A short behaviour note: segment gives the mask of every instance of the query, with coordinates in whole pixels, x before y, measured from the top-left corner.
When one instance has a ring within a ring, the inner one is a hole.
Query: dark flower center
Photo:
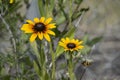
[[[77,46],[73,43],[68,43],[67,46],[68,48],[72,49],[76,47]]]
[[[45,25],[42,23],[36,23],[34,27],[34,30],[37,31],[42,32],[40,31],[45,31],[46,29]]]

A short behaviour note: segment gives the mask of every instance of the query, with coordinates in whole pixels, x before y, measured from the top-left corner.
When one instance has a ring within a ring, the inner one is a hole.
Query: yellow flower
[[[33,42],[37,37],[37,35],[39,39],[42,40],[44,36],[44,38],[48,41],[51,41],[50,36],[47,34],[54,35],[55,35],[55,33],[49,29],[56,28],[55,23],[50,23],[52,20],[52,18],[49,18],[45,20],[45,17],[41,17],[40,19],[38,18],[34,18],[34,22],[30,20],[26,20],[27,24],[23,24],[23,27],[22,25],[21,30],[25,31],[25,33],[32,33],[31,37],[30,38],[30,42]]]
[[[15,0],[10,0],[9,2],[11,5],[14,1]]]
[[[65,51],[78,51],[79,49],[83,49],[85,47],[81,45],[83,42],[84,41],[79,41],[77,38],[76,40],[74,39],[70,40],[69,38],[65,38],[65,40],[63,37],[59,43],[59,45],[63,47]]]

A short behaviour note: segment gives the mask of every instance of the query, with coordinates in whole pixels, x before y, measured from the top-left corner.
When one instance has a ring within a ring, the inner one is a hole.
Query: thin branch
[[[75,27],[79,27],[78,26],[82,19],[85,13],[86,12],[82,12],[82,13],[77,22],[75,25]]]
[[[78,4],[75,9],[72,15],[73,18],[74,15],[78,10],[80,6],[80,4]]]
[[[66,20],[68,20],[68,16],[66,12],[64,10],[62,4],[59,3],[60,10],[61,10]]]
[[[16,52],[16,42],[13,35],[12,30],[11,32],[10,27],[3,17],[2,17],[0,13],[0,18],[5,25],[7,30],[8,30],[9,33],[12,40],[13,48],[14,48],[14,52]]]
[[[83,77],[86,71],[86,69],[85,67],[80,78],[80,80],[82,80]]]

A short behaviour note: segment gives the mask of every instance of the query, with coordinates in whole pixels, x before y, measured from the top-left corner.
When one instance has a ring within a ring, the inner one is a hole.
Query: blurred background
[[[93,72],[91,73],[97,77],[96,79],[91,79],[91,77],[84,80],[120,80],[120,46],[120,12],[119,7],[120,9],[120,0],[84,0],[81,6],[89,6],[90,10],[85,14],[78,28],[78,31],[76,33],[76,37],[78,37],[78,38],[84,35],[84,32],[88,33],[90,37],[100,36],[104,36],[103,37],[102,41],[98,43],[95,45],[95,49],[92,52],[92,57],[94,60],[93,64],[88,68]],[[87,74],[85,75],[89,75],[91,74]],[[86,78],[86,76],[84,77]]]
[[[120,4],[120,0],[83,0],[83,1],[80,7],[89,7],[89,11],[84,14],[76,32],[75,35],[76,38],[80,38],[84,36],[87,33],[90,38],[93,38],[97,36],[101,36],[104,38],[98,43],[97,43],[91,53],[93,55],[91,56],[94,61],[92,65],[88,68],[84,76],[83,80],[120,80],[120,42]],[[22,16],[25,15],[27,19],[32,19],[35,17],[40,17],[39,12],[37,13],[38,6],[34,4],[36,4],[36,0],[30,0],[29,3],[30,3],[29,8],[26,8],[26,6],[22,6],[22,8],[17,12],[20,12]],[[3,36],[1,37],[0,38],[0,52],[2,53],[6,53],[10,51],[11,51],[11,46],[9,40],[9,35],[8,33],[3,33],[6,31],[3,29],[1,29],[0,32],[0,36]],[[5,34],[5,36],[1,34]],[[21,25],[18,26],[21,27]],[[79,77],[79,74],[78,75]]]

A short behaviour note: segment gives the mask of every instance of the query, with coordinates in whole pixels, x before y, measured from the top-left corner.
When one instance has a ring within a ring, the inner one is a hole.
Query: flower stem
[[[50,41],[50,51],[52,59],[52,80],[55,80],[55,54],[53,53],[52,44]]]
[[[44,80],[45,78],[46,70],[45,57],[45,52],[44,54],[43,50],[42,46],[43,48],[42,41],[38,40],[37,39],[37,44],[39,52],[39,55],[36,55],[36,57],[39,56],[41,57],[37,59],[39,63],[40,66],[39,71],[40,69],[40,74],[37,74],[40,76],[41,80]]]
[[[38,4],[41,17],[42,16],[46,15],[45,14],[44,11],[45,13],[44,8],[44,6],[42,0],[38,0]]]
[[[68,69],[70,80],[76,80],[75,77],[74,72],[74,68],[73,61],[72,52],[69,52],[69,55],[70,57],[68,61]]]

